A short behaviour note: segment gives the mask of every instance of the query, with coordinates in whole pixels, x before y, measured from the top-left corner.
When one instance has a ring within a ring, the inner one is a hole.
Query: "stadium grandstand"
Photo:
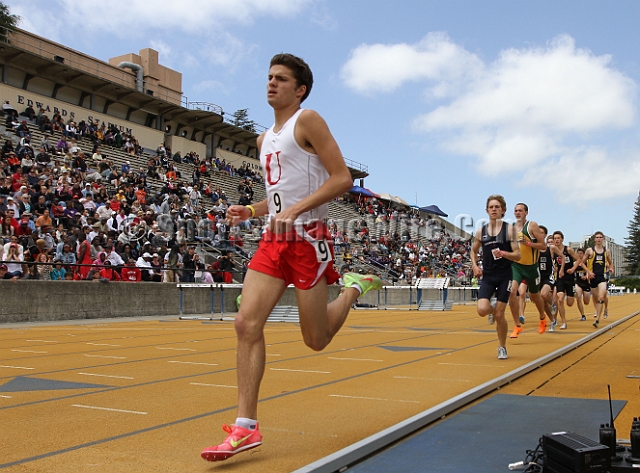
[[[0,50],[3,145],[0,166],[0,210],[2,217],[2,259],[6,279],[105,280],[172,282],[242,282],[246,266],[257,246],[263,221],[257,219],[231,229],[224,220],[228,204],[257,202],[265,197],[256,139],[265,128],[254,123],[238,126],[232,115],[215,104],[189,101],[182,93],[182,74],[160,64],[158,52],[149,48],[109,59],[106,63],[23,30],[9,30]],[[346,159],[354,181],[361,185],[330,204],[329,225],[334,241],[338,270],[378,273],[388,285],[415,285],[420,278],[446,277],[461,285],[470,284],[469,236],[435,214],[412,207],[399,198],[363,190],[368,166]]]

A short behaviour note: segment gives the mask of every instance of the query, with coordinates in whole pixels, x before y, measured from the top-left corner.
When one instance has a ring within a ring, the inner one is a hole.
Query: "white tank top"
[[[300,109],[287,121],[279,132],[274,132],[274,124],[265,134],[262,142],[260,158],[261,164],[264,171],[269,214],[271,217],[314,193],[330,176],[318,156],[301,148],[295,140],[294,132],[297,121],[304,109]],[[304,224],[314,220],[321,220],[327,218],[329,206],[325,203],[316,208],[300,215],[295,223]]]

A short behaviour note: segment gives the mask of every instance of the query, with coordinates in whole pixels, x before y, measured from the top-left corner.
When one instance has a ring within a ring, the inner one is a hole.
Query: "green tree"
[[[595,245],[595,237],[596,236],[592,235],[584,242],[583,247],[585,249],[591,247]]]
[[[640,193],[634,205],[634,214],[628,226],[629,234],[627,238],[625,239],[627,251],[627,264],[626,268],[629,275],[640,275]]]
[[[238,127],[251,132],[254,133],[256,132],[255,123],[254,121],[248,118],[248,109],[241,109],[234,112],[232,124]]]
[[[21,18],[17,15],[10,13],[9,7],[0,1],[0,42],[10,42],[8,37],[9,35],[9,31],[15,29],[21,20]]]

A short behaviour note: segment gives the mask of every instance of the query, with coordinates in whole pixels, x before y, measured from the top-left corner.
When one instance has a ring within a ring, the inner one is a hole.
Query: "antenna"
[[[610,386],[608,383],[608,395],[609,399],[610,419],[610,425],[613,430],[614,428],[614,419],[612,411],[612,406],[611,393]]]

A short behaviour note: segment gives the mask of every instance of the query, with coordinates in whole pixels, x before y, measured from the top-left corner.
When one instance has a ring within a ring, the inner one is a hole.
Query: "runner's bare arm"
[[[529,230],[531,234],[538,242],[530,242],[529,246],[540,251],[545,251],[547,247],[546,241],[545,240],[542,231],[539,226],[536,222],[530,221],[529,226]]]
[[[472,263],[472,269],[475,277],[482,277],[482,270],[477,264],[477,256],[481,246],[481,228],[476,233],[474,241],[471,250],[470,254],[470,258]]]
[[[574,259],[574,263],[573,264],[570,268],[566,269],[566,273],[569,274],[573,274],[579,265],[580,260],[577,256],[573,249],[571,247],[567,246],[567,251],[570,256]]]
[[[605,252],[605,256],[608,264],[608,268],[611,275],[615,274],[614,273],[614,267],[611,254],[609,250],[606,250]]]

